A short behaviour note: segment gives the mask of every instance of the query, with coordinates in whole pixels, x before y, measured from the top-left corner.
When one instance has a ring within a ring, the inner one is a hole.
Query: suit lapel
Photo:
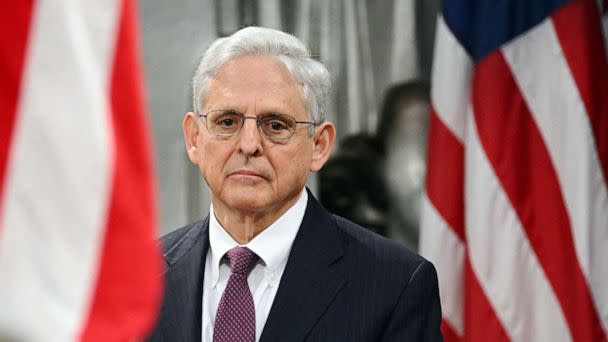
[[[341,259],[343,247],[334,221],[330,214],[322,208],[310,193],[306,212],[302,224],[294,242],[289,258],[270,312],[261,336],[260,341],[300,341],[304,339],[345,283],[344,265]]]
[[[202,297],[205,256],[209,248],[208,227],[208,218],[196,223],[164,256],[168,266],[165,276],[166,282],[166,294],[167,298],[161,310],[160,322],[165,323],[161,340],[201,341]]]

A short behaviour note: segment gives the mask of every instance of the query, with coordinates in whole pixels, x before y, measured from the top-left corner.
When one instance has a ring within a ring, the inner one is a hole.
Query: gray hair
[[[331,83],[329,73],[323,64],[313,59],[306,45],[292,35],[273,29],[257,27],[246,27],[225,38],[219,38],[212,43],[203,56],[192,80],[193,88],[193,108],[197,113],[201,113],[202,103],[209,81],[223,65],[236,58],[243,56],[271,56],[283,63],[296,82],[300,83],[300,90],[308,115],[312,121],[318,124],[324,121],[327,116],[327,108]]]

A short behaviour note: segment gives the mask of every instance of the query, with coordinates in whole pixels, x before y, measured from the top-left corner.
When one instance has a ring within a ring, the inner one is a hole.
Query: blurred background
[[[156,166],[159,181],[160,233],[165,234],[208,213],[209,193],[197,169],[190,164],[185,153],[181,130],[181,121],[184,113],[191,110],[191,77],[202,54],[214,39],[231,34],[242,27],[252,25],[276,28],[293,34],[308,44],[313,55],[326,65],[333,78],[333,93],[328,116],[338,129],[338,140],[331,159],[321,172],[312,176],[308,186],[329,210],[416,249],[418,238],[419,204],[425,170],[426,138],[428,115],[428,82],[430,78],[436,20],[440,5],[438,0],[331,0],[177,0],[173,1],[148,0],[139,2],[141,29],[149,108],[152,118]]]
[[[210,195],[197,169],[187,160],[181,130],[182,115],[191,109],[191,77],[203,52],[212,41],[248,25],[272,27],[294,34],[309,45],[313,55],[326,65],[334,79],[329,118],[338,128],[338,142],[326,166],[307,183],[326,208],[421,252],[437,269],[443,317],[442,330],[446,341],[607,341],[608,337],[608,63],[608,0],[465,1],[444,0],[440,17],[438,0],[158,0],[52,1],[11,1],[0,14],[4,37],[0,50],[0,233],[0,341],[9,336],[17,340],[136,340],[145,334],[156,317],[162,289],[156,237],[207,215]],[[139,17],[149,112],[152,118],[155,175],[150,172],[138,55],[133,46],[139,40],[133,27]],[[158,187],[159,211],[154,209],[153,183]],[[431,64],[433,71],[433,106],[429,106]],[[156,232],[155,211],[160,223]]]

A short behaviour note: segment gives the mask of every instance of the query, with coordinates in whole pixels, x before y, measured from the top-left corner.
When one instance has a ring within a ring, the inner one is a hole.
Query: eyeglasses
[[[238,134],[244,125],[245,119],[254,119],[261,134],[272,141],[285,141],[289,139],[294,135],[297,124],[305,124],[318,126],[317,123],[310,121],[298,121],[293,117],[289,115],[278,113],[267,113],[256,116],[246,116],[239,112],[232,110],[213,110],[204,115],[198,113],[199,117],[204,117],[207,129],[213,135],[228,137]]]

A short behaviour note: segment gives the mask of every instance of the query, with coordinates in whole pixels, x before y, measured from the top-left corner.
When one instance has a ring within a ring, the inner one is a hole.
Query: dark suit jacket
[[[261,337],[259,341],[442,341],[440,330],[441,313],[436,272],[432,264],[414,253],[345,219],[328,213],[310,194],[303,221],[295,239],[288,261]],[[201,341],[202,294],[205,259],[209,247],[208,218],[170,233],[162,239],[166,264],[166,285],[165,296],[157,325],[148,340],[179,342]]]

